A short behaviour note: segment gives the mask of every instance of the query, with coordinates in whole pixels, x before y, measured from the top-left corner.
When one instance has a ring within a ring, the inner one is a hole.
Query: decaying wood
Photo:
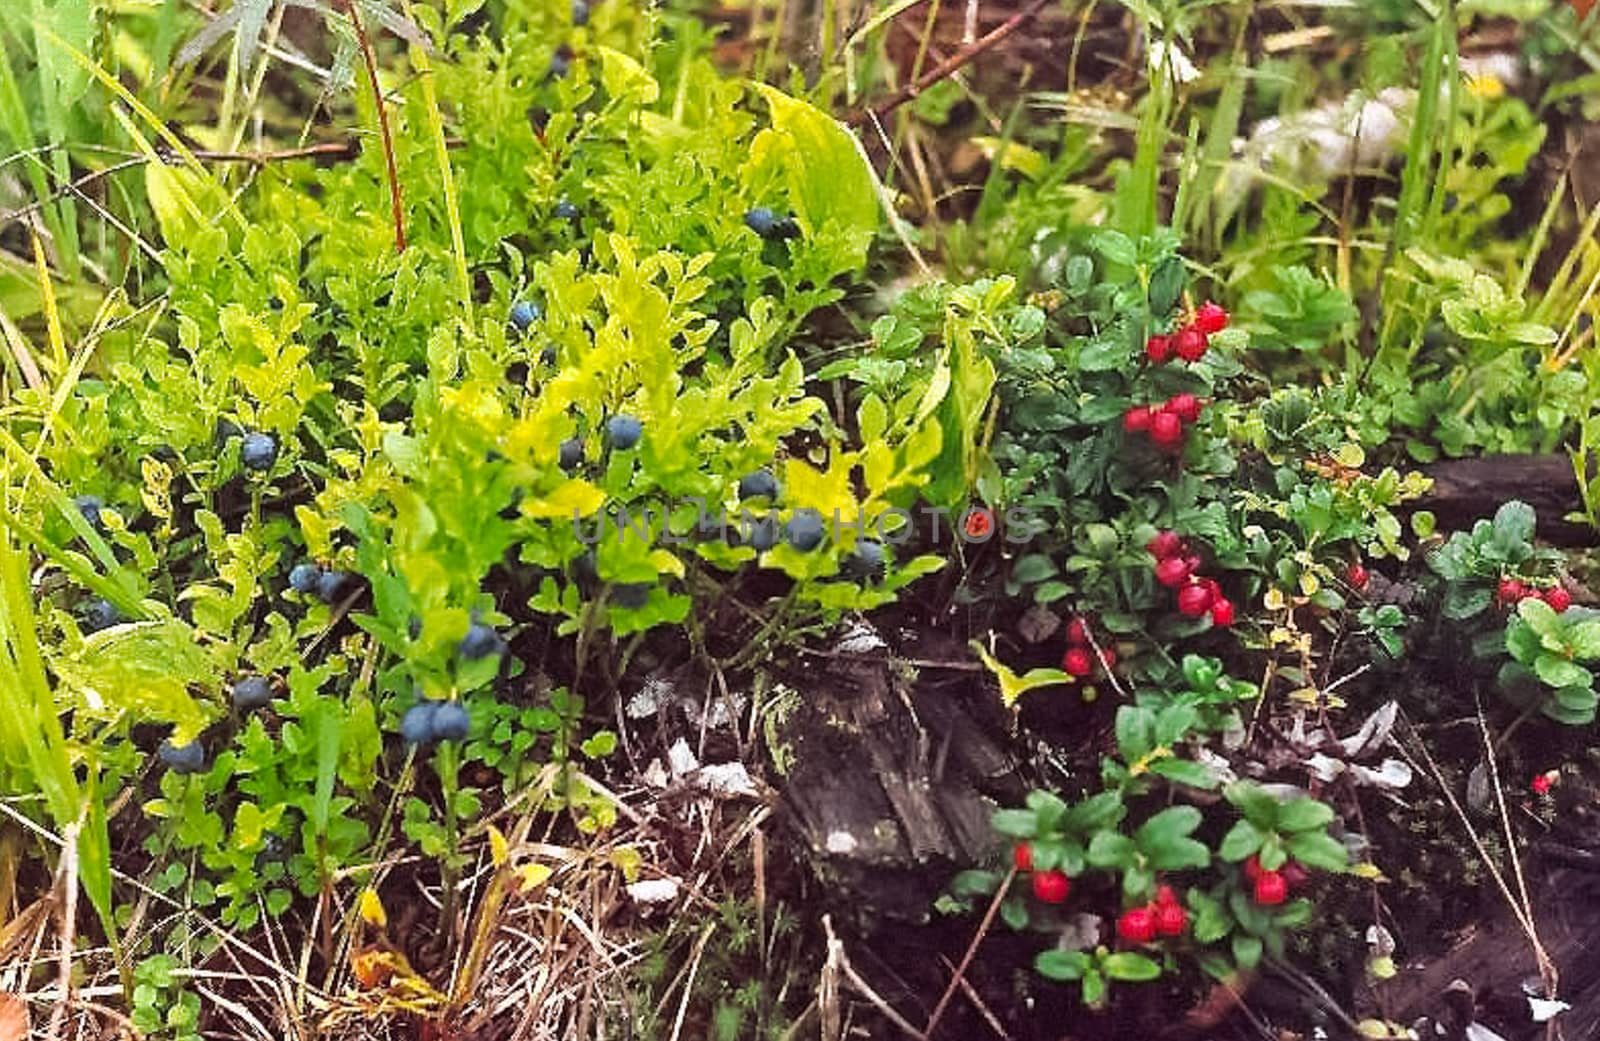
[[[948,880],[949,868],[979,862],[997,842],[989,824],[996,793],[1021,794],[1013,775],[1015,761],[962,707],[957,693],[967,685],[983,682],[977,675],[961,677],[958,683],[917,683],[886,654],[822,659],[804,674],[799,707],[778,727],[788,766],[782,788],[790,819],[821,875],[834,883],[862,914],[917,922],[928,917],[931,901]]]
[[[1538,515],[1538,533],[1541,538],[1558,545],[1573,546],[1593,545],[1600,541],[1592,527],[1564,520],[1566,515],[1582,508],[1573,465],[1567,455],[1495,455],[1439,462],[1420,469],[1435,482],[1430,492],[1412,504],[1417,509],[1431,510],[1438,518],[1442,529],[1468,529],[1476,519],[1490,517],[1501,503],[1518,499],[1534,507]]]

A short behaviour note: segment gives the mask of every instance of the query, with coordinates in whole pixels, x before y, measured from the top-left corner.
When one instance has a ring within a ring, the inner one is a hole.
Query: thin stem
[[[397,252],[403,253],[406,248],[403,208],[391,133],[382,91],[378,80],[376,55],[362,23],[355,0],[344,0],[343,6],[351,22],[360,44],[379,123],[390,193],[392,215],[395,231]]]

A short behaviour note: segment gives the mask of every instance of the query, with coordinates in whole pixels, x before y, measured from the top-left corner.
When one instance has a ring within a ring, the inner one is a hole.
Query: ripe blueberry
[[[434,732],[433,723],[435,714],[440,705],[439,701],[423,700],[411,706],[402,717],[400,731],[403,740],[410,744],[417,745],[424,744],[432,740]]]
[[[763,517],[748,525],[745,535],[745,540],[751,547],[759,552],[764,552],[771,549],[777,544],[779,537],[778,524],[770,517]]]
[[[642,422],[632,415],[620,414],[607,419],[605,427],[608,440],[613,448],[620,450],[631,449],[638,443],[642,434]]]
[[[271,683],[265,676],[252,675],[241,678],[234,683],[231,693],[234,706],[241,711],[248,711],[265,706],[271,701],[273,695]]]
[[[495,629],[486,624],[476,622],[472,624],[457,648],[462,658],[469,660],[478,660],[494,654],[503,654],[506,648],[504,642]]]
[[[175,773],[190,774],[203,772],[205,768],[205,749],[201,742],[197,739],[183,746],[175,746],[170,739],[163,742],[158,750],[158,759]]]
[[[845,562],[845,570],[855,578],[871,582],[881,579],[885,569],[885,550],[883,544],[874,540],[859,540],[851,555]]]
[[[98,631],[120,623],[123,619],[120,611],[108,601],[102,598],[95,598],[85,606],[83,628],[89,632]]]
[[[101,511],[104,505],[101,499],[92,495],[82,495],[74,498],[74,503],[80,514],[91,526],[97,529],[101,527]]]
[[[822,514],[813,509],[803,509],[796,512],[787,523],[785,532],[788,543],[801,552],[810,552],[822,543],[824,535],[824,526]]]
[[[563,46],[553,54],[550,62],[549,71],[550,77],[557,79],[565,77],[570,69],[571,53]]]
[[[769,207],[757,206],[748,210],[744,217],[744,222],[748,228],[763,238],[769,237],[773,232],[778,219],[775,213]]]
[[[589,5],[586,0],[572,0],[571,9],[572,22],[574,26],[582,27],[588,23],[590,14]]]
[[[259,472],[270,470],[278,456],[278,443],[272,434],[258,431],[247,434],[242,441],[240,456],[241,462],[246,468]]]
[[[438,704],[431,718],[432,738],[439,741],[458,741],[463,740],[469,735],[470,721],[467,711],[458,701],[447,701]]]
[[[584,447],[581,438],[573,437],[562,442],[559,449],[558,464],[562,470],[570,472],[582,464],[584,457]]]
[[[553,206],[552,215],[557,219],[570,221],[579,219],[580,213],[578,207],[567,199],[561,199]]]
[[[537,304],[526,300],[520,300],[513,304],[509,313],[509,322],[520,332],[525,332],[537,321],[542,317],[542,310]]]
[[[303,594],[310,594],[316,590],[321,576],[321,570],[316,564],[309,562],[302,562],[294,567],[290,572],[288,580],[291,589]]]
[[[776,499],[779,492],[779,485],[775,478],[769,471],[762,469],[748,474],[741,479],[738,486],[738,494],[741,499],[756,498]]]
[[[318,576],[316,593],[319,599],[329,604],[336,602],[345,592],[350,580],[351,575],[340,571],[327,571]]]

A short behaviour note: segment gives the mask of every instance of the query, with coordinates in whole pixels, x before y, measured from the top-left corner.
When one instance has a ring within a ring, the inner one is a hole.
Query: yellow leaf
[[[1036,688],[1070,683],[1073,679],[1063,670],[1036,668],[1021,676],[991,656],[979,641],[973,641],[971,645],[984,663],[1000,684],[1002,701],[1007,707],[1011,707],[1022,694]]]
[[[362,891],[359,900],[359,911],[362,919],[372,926],[381,929],[386,928],[387,922],[386,913],[379,897],[375,890],[369,887]]]
[[[1273,611],[1282,610],[1286,604],[1286,598],[1282,591],[1276,588],[1271,588],[1266,593],[1264,597],[1264,606],[1269,610]]]
[[[638,879],[642,865],[642,856],[636,848],[629,846],[621,846],[612,851],[610,857],[611,863],[622,871],[626,881],[630,883]]]
[[[488,828],[492,862],[497,867],[503,865],[509,857],[509,843],[503,834],[498,828],[491,824]]]
[[[551,877],[552,869],[543,863],[529,863],[517,868],[514,875],[517,881],[517,889],[521,892],[527,892],[539,888]]]
[[[1379,867],[1371,863],[1359,863],[1350,868],[1348,873],[1359,878],[1377,881],[1389,881]]]
[[[586,481],[574,478],[563,482],[546,495],[527,498],[522,505],[523,514],[534,519],[560,519],[581,518],[590,516],[604,504],[606,496],[602,490]]]

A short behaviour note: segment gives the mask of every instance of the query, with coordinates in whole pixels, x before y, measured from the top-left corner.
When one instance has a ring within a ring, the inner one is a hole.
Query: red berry
[[[1185,423],[1193,423],[1197,421],[1200,415],[1201,407],[1199,400],[1195,395],[1186,392],[1175,395],[1166,402],[1166,410],[1176,415]]]
[[[1065,653],[1062,664],[1063,670],[1072,676],[1081,678],[1091,674],[1093,670],[1093,660],[1088,650],[1082,647],[1075,646],[1068,649]]]
[[[1148,431],[1151,424],[1151,412],[1147,406],[1135,406],[1126,410],[1123,416],[1123,428],[1125,432],[1136,433]]]
[[[1161,585],[1171,588],[1176,588],[1186,582],[1190,575],[1192,569],[1185,559],[1174,556],[1169,556],[1159,561],[1155,567],[1155,577]]]
[[[1497,596],[1501,605],[1508,605],[1516,602],[1526,595],[1527,590],[1523,583],[1514,578],[1507,577],[1500,580],[1497,589]]]
[[[1197,583],[1182,587],[1177,594],[1177,605],[1179,612],[1189,617],[1198,617],[1206,613],[1212,606],[1213,595],[1204,584]]]
[[[1176,905],[1178,901],[1175,891],[1170,885],[1164,884],[1158,887],[1155,903],[1158,907],[1172,905]]]
[[[1214,600],[1223,596],[1220,584],[1216,580],[1209,578],[1199,578],[1198,580],[1212,595]]]
[[[1208,300],[1196,310],[1193,322],[1194,326],[1207,336],[1212,335],[1227,328],[1229,321],[1229,313],[1219,305]]]
[[[1260,863],[1258,855],[1252,854],[1244,861],[1242,866],[1244,875],[1250,880],[1254,881],[1260,877],[1263,872]]]
[[[1213,625],[1220,628],[1230,627],[1235,621],[1236,613],[1234,604],[1226,598],[1216,598],[1211,605],[1210,610]]]
[[[1310,879],[1310,874],[1304,866],[1295,861],[1291,860],[1286,862],[1280,873],[1290,889],[1297,889],[1305,885]]]
[[[1160,448],[1170,450],[1181,447],[1184,440],[1184,433],[1181,419],[1176,414],[1169,412],[1161,412],[1151,417],[1150,428],[1150,436],[1153,443]]]
[[[1017,843],[1013,849],[1013,862],[1018,871],[1030,871],[1032,867],[1032,860],[1031,847],[1026,843]]]
[[[1174,350],[1178,357],[1188,362],[1198,361],[1206,352],[1208,345],[1207,335],[1194,325],[1189,325],[1180,331],[1174,339]]]
[[[1370,576],[1367,568],[1359,562],[1352,562],[1347,569],[1347,580],[1352,587],[1358,590],[1364,589],[1369,582]]]
[[[1268,906],[1273,906],[1283,903],[1288,895],[1288,885],[1283,875],[1276,871],[1264,871],[1255,879],[1254,896],[1256,903]]]
[[[1564,588],[1558,585],[1546,590],[1543,595],[1543,601],[1556,612],[1561,613],[1568,609],[1572,603],[1571,594]]]
[[[990,510],[978,506],[968,511],[963,522],[963,530],[967,537],[977,541],[987,538],[993,532],[994,524],[994,516]]]
[[[1147,908],[1134,908],[1123,913],[1117,921],[1117,930],[1118,936],[1129,943],[1144,944],[1152,941],[1156,934],[1156,924],[1155,915]]]
[[[1158,905],[1154,913],[1156,929],[1160,935],[1170,937],[1180,936],[1184,931],[1188,923],[1187,910],[1175,903]]]
[[[1089,642],[1089,636],[1087,626],[1082,618],[1075,617],[1068,624],[1066,631],[1066,639],[1069,644],[1075,646],[1087,646]]]
[[[1172,337],[1165,335],[1157,334],[1149,337],[1145,346],[1145,353],[1150,362],[1157,364],[1164,364],[1171,358],[1173,349]]]
[[[1063,903],[1068,897],[1071,887],[1069,878],[1060,870],[1048,870],[1034,873],[1031,880],[1033,893],[1040,901],[1051,904]]]
[[[1177,556],[1182,550],[1182,540],[1176,533],[1170,530],[1162,530],[1146,544],[1147,550],[1159,560]]]

